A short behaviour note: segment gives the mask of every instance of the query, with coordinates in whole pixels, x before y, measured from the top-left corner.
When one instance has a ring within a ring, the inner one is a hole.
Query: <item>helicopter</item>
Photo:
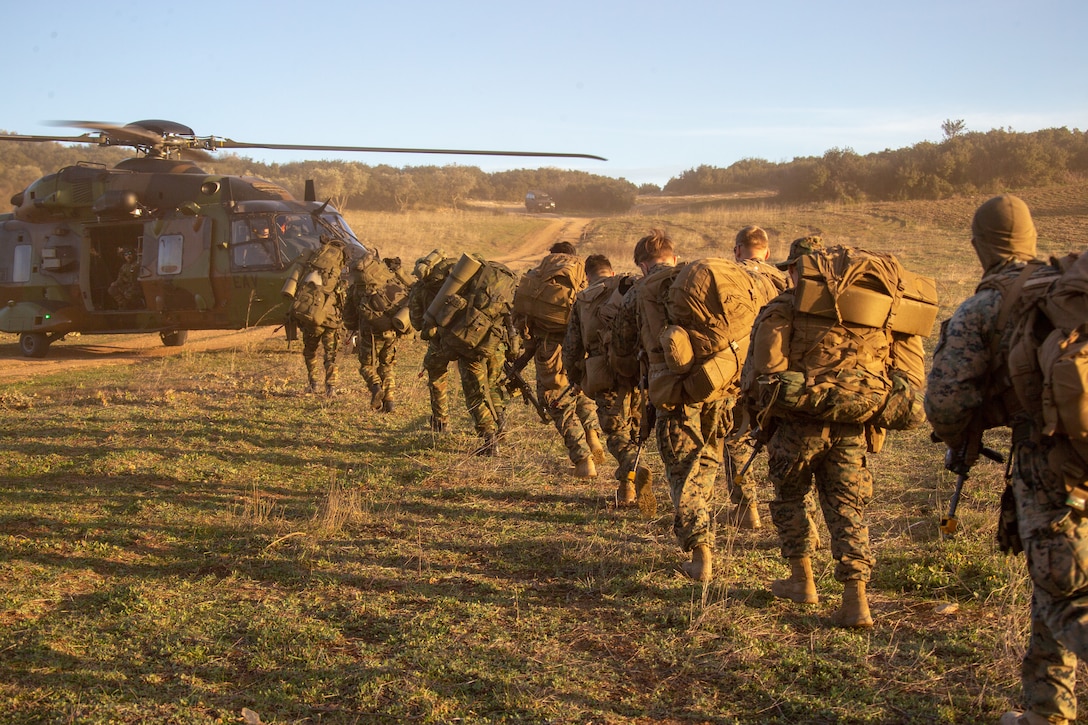
[[[80,143],[134,148],[138,154],[110,168],[98,163],[81,162],[40,178],[12,197],[13,212],[0,215],[0,331],[18,334],[21,354],[32,359],[46,357],[50,344],[74,332],[85,334],[158,332],[165,346],[183,346],[189,330],[235,329],[284,323],[289,301],[280,293],[296,259],[335,237],[346,247],[351,263],[368,253],[341,214],[327,202],[318,203],[312,182],[307,182],[303,201],[276,184],[256,177],[209,174],[197,165],[218,149],[257,149],[552,157],[604,159],[590,154],[539,152],[246,143],[216,136],[197,136],[190,127],[168,120],[144,120],[123,125],[89,121],[56,121],[54,125],[86,129],[78,136],[0,135],[0,141]]]

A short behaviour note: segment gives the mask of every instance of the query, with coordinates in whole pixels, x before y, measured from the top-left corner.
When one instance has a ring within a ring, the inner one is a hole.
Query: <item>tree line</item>
[[[946,121],[941,125],[946,137],[940,142],[923,142],[904,148],[860,155],[849,149],[832,148],[819,157],[801,157],[779,164],[756,158],[746,158],[726,168],[703,166],[685,171],[665,184],[663,192],[668,195],[731,193],[770,190],[785,202],[831,201],[835,202],[934,199],[1064,183],[1083,178],[1088,171],[1088,133],[1059,127],[1033,132],[1015,132],[1001,128],[987,132],[967,132],[962,121]]]
[[[313,179],[321,199],[329,198],[337,208],[386,211],[457,207],[471,200],[521,203],[529,189],[550,193],[562,213],[622,213],[632,208],[639,193],[674,195],[733,193],[759,191],[771,193],[784,202],[932,199],[1062,183],[1084,177],[1088,170],[1088,133],[1060,128],[1025,133],[1002,129],[980,132],[967,132],[962,121],[949,120],[941,125],[946,137],[940,143],[922,142],[910,147],[860,155],[849,149],[832,148],[819,157],[799,157],[785,163],[755,158],[745,158],[725,168],[702,165],[669,180],[662,190],[653,185],[636,186],[625,179],[550,167],[486,173],[477,167],[464,165],[398,167],[332,160],[268,164],[228,153],[199,164],[211,174],[256,176],[279,184],[301,198],[306,180]],[[133,153],[118,147],[68,146],[53,142],[0,142],[0,192],[6,200],[38,178],[79,162],[99,163],[109,167]]]

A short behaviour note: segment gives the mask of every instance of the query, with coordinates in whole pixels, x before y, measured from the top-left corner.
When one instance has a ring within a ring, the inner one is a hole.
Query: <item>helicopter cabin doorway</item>
[[[89,226],[85,229],[89,238],[88,280],[84,286],[84,297],[89,309],[95,311],[131,311],[148,309],[139,279],[147,275],[142,263],[143,222]]]

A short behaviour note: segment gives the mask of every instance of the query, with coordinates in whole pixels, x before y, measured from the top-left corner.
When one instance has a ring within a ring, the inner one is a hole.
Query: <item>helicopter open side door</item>
[[[205,216],[183,216],[145,222],[141,246],[141,264],[139,280],[149,311],[171,316],[181,313],[206,313],[216,305],[211,280],[211,221]]]

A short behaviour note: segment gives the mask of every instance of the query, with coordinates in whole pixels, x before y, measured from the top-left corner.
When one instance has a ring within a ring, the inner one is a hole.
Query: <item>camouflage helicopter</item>
[[[565,153],[244,143],[213,136],[197,137],[190,127],[166,120],[144,120],[125,125],[78,121],[55,123],[88,130],[79,137],[0,135],[0,141],[81,143],[133,147],[138,154],[111,167],[82,162],[42,177],[12,198],[14,212],[0,215],[0,331],[18,334],[22,355],[35,358],[46,356],[50,344],[70,333],[125,333],[158,332],[165,346],[183,345],[190,329],[234,329],[282,323],[288,306],[281,291],[293,262],[305,252],[319,248],[324,239],[336,238],[346,245],[353,261],[367,252],[338,211],[327,203],[318,203],[309,182],[304,200],[297,200],[284,188],[256,177],[208,174],[197,165],[217,149],[267,149],[557,157],[605,159],[594,155]]]

